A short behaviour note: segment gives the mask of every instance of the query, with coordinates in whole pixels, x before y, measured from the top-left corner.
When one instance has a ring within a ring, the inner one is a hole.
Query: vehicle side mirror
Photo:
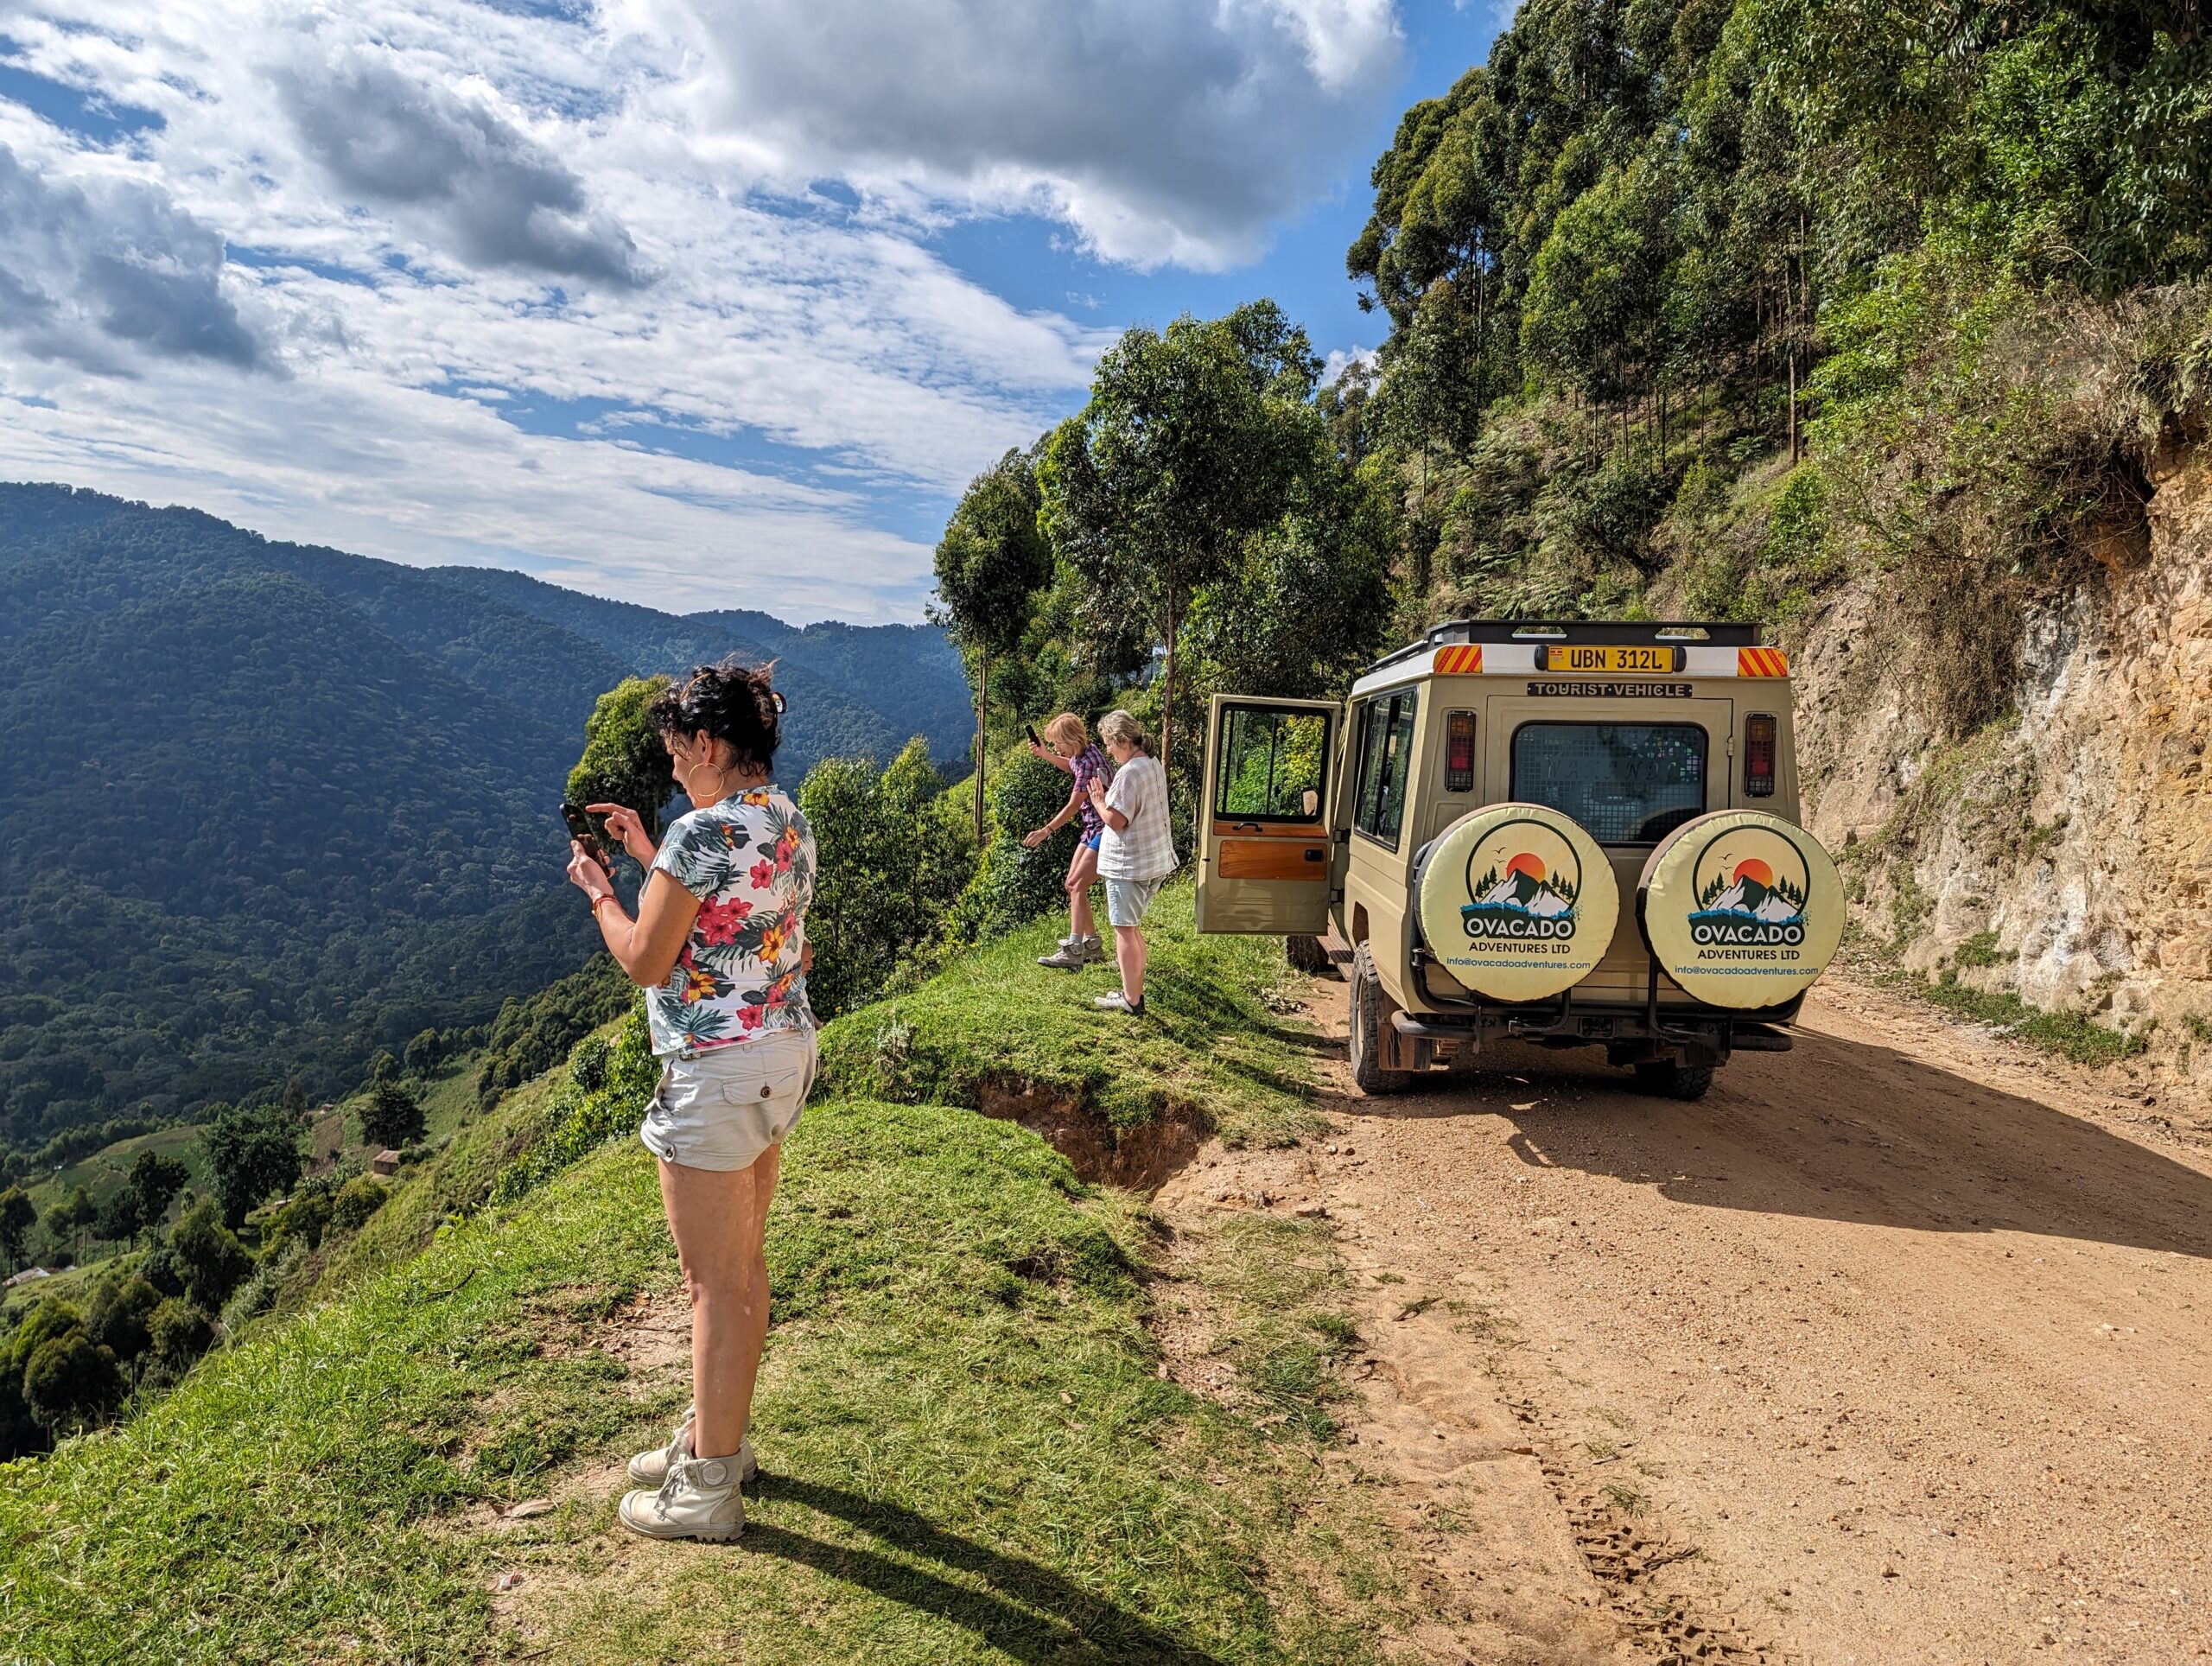
[[[1308,817],[1317,817],[1319,812],[1319,798],[1317,789],[1306,789],[1302,795],[1302,812]]]

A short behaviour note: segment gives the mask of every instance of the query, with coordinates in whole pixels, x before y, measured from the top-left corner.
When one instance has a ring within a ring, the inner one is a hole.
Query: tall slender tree
[[[1283,518],[1294,482],[1328,450],[1324,420],[1311,401],[1321,370],[1307,336],[1271,302],[1262,299],[1212,321],[1180,317],[1161,333],[1135,327],[1101,359],[1087,406],[1050,436],[1039,471],[1045,526],[1056,550],[1096,594],[1132,600],[1149,611],[1166,651],[1161,705],[1161,757],[1171,771],[1177,639],[1194,592],[1233,573],[1248,537]]]
[[[988,747],[988,709],[990,664],[1018,646],[1029,620],[1033,598],[1052,577],[1052,550],[1039,525],[1040,500],[1034,460],[1020,450],[1009,450],[995,467],[973,480],[952,514],[935,555],[938,597],[931,615],[948,629],[976,670],[975,824],[979,843],[984,837],[984,773]]]

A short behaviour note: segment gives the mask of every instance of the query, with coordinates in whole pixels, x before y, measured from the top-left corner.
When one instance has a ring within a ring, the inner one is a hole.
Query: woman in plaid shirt
[[[1100,737],[1116,766],[1111,786],[1094,781],[1088,793],[1103,823],[1098,869],[1107,886],[1109,922],[1115,930],[1116,957],[1123,988],[1097,998],[1094,1004],[1103,1010],[1143,1014],[1146,947],[1139,923],[1176,864],[1168,813],[1168,785],[1163,766],[1149,754],[1149,741],[1135,716],[1117,709],[1100,722]]]

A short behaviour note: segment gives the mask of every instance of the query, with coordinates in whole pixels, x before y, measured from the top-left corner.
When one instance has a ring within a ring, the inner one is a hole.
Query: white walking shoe
[[[690,1456],[690,1440],[696,1407],[688,1408],[666,1447],[636,1454],[628,1460],[627,1472],[633,1480],[645,1486],[659,1487],[674,1464]],[[749,1483],[756,1478],[759,1470],[748,1437],[741,1441],[736,1455],[739,1483]]]
[[[745,1512],[738,1480],[738,1463],[735,1454],[718,1459],[683,1458],[674,1462],[657,1491],[631,1491],[621,1499],[618,1512],[624,1526],[642,1536],[662,1540],[692,1539],[717,1542],[736,1539],[744,1528]]]

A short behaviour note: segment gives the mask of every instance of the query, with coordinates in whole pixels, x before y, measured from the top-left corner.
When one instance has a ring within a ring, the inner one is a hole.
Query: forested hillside
[[[0,1143],[28,1147],[59,1129],[129,1111],[168,1115],[280,1086],[296,1074],[316,1097],[353,1083],[375,1049],[402,1050],[419,1032],[473,1026],[582,963],[593,939],[562,878],[563,834],[554,808],[595,696],[622,678],[731,652],[776,658],[793,708],[785,764],[792,783],[825,751],[891,754],[918,731],[942,756],[957,754],[969,722],[957,660],[927,627],[786,626],[757,614],[675,617],[562,591],[514,574],[414,569],[326,550],[276,544],[192,511],[156,510],[60,486],[0,486],[0,791],[12,832],[0,845]]]
[[[2145,457],[2168,423],[2195,423],[2211,345],[2199,279],[2212,251],[2212,55],[2196,4],[1783,3],[1764,0],[1588,5],[1535,0],[1446,96],[1414,105],[1374,172],[1375,211],[1347,265],[1391,327],[1367,432],[1402,467],[1409,598],[1417,613],[1599,613],[1643,607],[1745,617],[1794,614],[1854,564],[1889,569],[1899,607],[1929,645],[1970,657],[1940,671],[1955,732],[2002,709],[2021,603],[2113,535],[2140,531]]]

